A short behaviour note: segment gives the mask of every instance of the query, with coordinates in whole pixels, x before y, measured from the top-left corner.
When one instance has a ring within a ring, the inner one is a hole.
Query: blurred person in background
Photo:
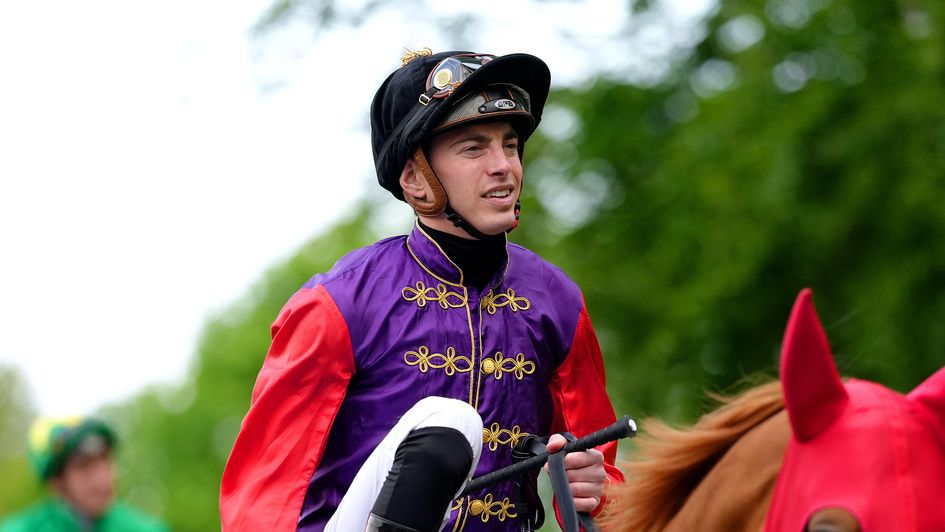
[[[254,388],[251,403],[223,475],[220,502],[223,532],[278,530],[357,532],[394,532],[535,530],[544,519],[532,478],[522,482],[506,481],[461,497],[461,490],[473,473],[484,474],[509,465],[516,443],[558,432],[570,432],[579,437],[613,422],[616,417],[606,392],[602,357],[579,287],[560,270],[531,251],[508,242],[506,234],[518,224],[524,144],[538,124],[550,85],[550,70],[539,58],[526,54],[494,55],[465,52],[432,53],[429,49],[405,54],[401,65],[379,88],[371,108],[372,140],[379,184],[414,209],[418,219],[409,235],[386,239],[341,258],[329,272],[317,275],[292,296],[272,326],[273,341]],[[568,454],[565,463],[572,499],[557,502],[591,514],[604,508],[604,485],[623,480],[614,464],[616,442],[595,449]],[[565,444],[563,435],[552,434],[546,447],[553,452]]]
[[[58,419],[40,418],[34,422],[29,433],[28,449],[30,460],[40,478],[48,488],[50,496],[17,514],[0,521],[0,532],[167,532],[167,528],[162,522],[115,500],[115,480],[112,453],[116,444],[115,432],[102,421],[91,418],[71,417]]]

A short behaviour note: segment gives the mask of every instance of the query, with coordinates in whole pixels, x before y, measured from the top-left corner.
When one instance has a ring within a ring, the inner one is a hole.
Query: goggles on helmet
[[[495,55],[483,54],[460,54],[443,59],[431,70],[426,82],[426,91],[418,98],[421,104],[426,105],[434,98],[440,99],[448,96],[470,76],[481,67],[494,59]]]

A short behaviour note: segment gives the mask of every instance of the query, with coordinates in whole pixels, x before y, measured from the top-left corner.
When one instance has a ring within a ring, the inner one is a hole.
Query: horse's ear
[[[830,426],[842,411],[847,401],[847,393],[836,368],[827,339],[813,305],[810,289],[803,289],[796,300],[785,333],[781,355],[780,372],[786,407],[795,437],[800,441],[808,441]]]
[[[945,443],[945,368],[941,368],[906,396],[928,414],[928,418],[941,442]]]

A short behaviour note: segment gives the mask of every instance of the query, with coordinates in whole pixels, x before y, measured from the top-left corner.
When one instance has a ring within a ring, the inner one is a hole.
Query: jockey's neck
[[[453,262],[463,271],[465,284],[481,290],[495,275],[506,259],[506,244],[505,239],[499,239],[481,240],[464,238],[430,228],[420,221],[420,226],[441,248],[449,258]]]

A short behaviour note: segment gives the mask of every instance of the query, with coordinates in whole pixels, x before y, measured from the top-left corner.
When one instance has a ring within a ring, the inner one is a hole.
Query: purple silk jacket
[[[484,422],[482,454],[475,477],[510,464],[510,449],[525,435],[567,431],[582,436],[615,420],[604,386],[604,374],[599,348],[578,287],[562,271],[521,246],[507,244],[508,260],[484,290],[464,286],[462,273],[418,225],[409,236],[388,238],[342,257],[329,272],[316,275],[291,298],[273,328],[274,343],[254,391],[254,401],[228,463],[220,499],[224,529],[244,529],[276,523],[264,513],[297,511],[299,531],[322,531],[363,462],[405,411],[424,397],[435,395],[463,400],[476,407]],[[525,509],[515,507],[518,494],[510,481],[454,501],[447,530],[518,530]],[[306,371],[351,374],[323,386],[319,393],[277,392],[276,387],[299,386],[298,380],[266,371],[271,359],[284,358],[283,348],[273,353],[287,327],[297,336],[318,325],[313,320],[337,323],[336,340],[327,340],[293,358],[305,360]],[[268,392],[279,397],[276,407],[296,412],[305,406],[326,422],[323,431],[304,425],[279,428],[268,426],[281,417],[252,412]],[[303,498],[267,503],[265,493],[282,485],[289,493],[302,494],[298,483],[307,478]],[[305,463],[294,467],[283,457],[265,455],[285,446],[290,457],[300,445],[305,449]],[[617,481],[622,478],[613,465],[616,445],[602,447],[609,476]],[[323,304],[309,308],[304,301],[318,297]],[[228,511],[244,514],[232,517],[228,528]]]

